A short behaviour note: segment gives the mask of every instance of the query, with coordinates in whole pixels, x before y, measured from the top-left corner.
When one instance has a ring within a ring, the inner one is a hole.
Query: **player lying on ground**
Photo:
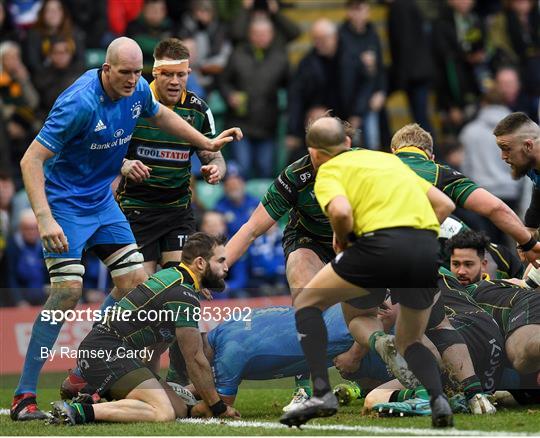
[[[94,404],[61,402],[55,402],[51,413],[56,420],[74,424],[86,423],[95,421],[126,422],[151,421],[155,422],[172,421],[178,416],[184,417],[189,413],[185,403],[166,385],[161,383],[157,374],[160,353],[172,342],[177,342],[186,360],[188,374],[198,392],[214,416],[239,417],[238,412],[224,403],[216,392],[210,365],[205,355],[195,310],[200,308],[198,296],[201,287],[222,290],[225,286],[224,279],[228,270],[225,258],[224,238],[212,237],[203,233],[196,233],[190,237],[183,250],[182,263],[175,267],[162,270],[128,293],[117,305],[117,311],[109,314],[105,322],[95,325],[79,346],[77,364],[91,391],[116,401]],[[150,311],[159,312],[161,321],[149,322],[145,316]],[[142,353],[151,358],[150,368],[140,359]]]

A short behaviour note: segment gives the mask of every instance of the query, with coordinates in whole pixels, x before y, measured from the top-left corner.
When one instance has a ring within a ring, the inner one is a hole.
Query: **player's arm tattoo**
[[[200,160],[203,165],[217,165],[220,171],[220,175],[224,175],[226,171],[226,166],[225,161],[221,152],[214,152],[202,150],[198,149],[196,152]]]

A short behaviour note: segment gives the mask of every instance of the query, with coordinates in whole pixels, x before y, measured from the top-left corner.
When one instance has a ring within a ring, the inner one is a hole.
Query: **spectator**
[[[506,67],[502,67],[496,71],[494,79],[494,87],[499,93],[503,103],[507,107],[513,112],[523,112],[527,113],[530,109],[528,103],[527,98],[522,91],[521,84],[518,71],[513,67],[508,66]],[[536,112],[532,111],[529,115],[532,119],[536,118]]]
[[[334,114],[344,120],[349,121],[353,129],[360,127],[361,117],[368,109],[365,84],[369,83],[369,77],[359,58],[345,49],[342,45],[338,44],[338,35],[336,25],[327,19],[319,19],[312,25],[311,32],[313,47],[300,62],[290,84],[288,100],[289,123],[286,144],[290,153],[301,147],[305,131],[305,121],[308,110],[315,107],[323,107],[332,110]]]
[[[116,0],[112,1],[107,1],[107,13],[109,28],[113,35],[113,38],[125,35],[128,23],[136,19],[139,15],[143,7],[144,0]]]
[[[527,107],[525,112],[537,122],[538,120],[536,112],[540,98],[540,13],[538,3],[531,0],[509,0],[504,10],[495,16],[491,22],[489,36],[490,42],[495,51],[494,60],[495,65],[513,64],[519,68],[521,78],[527,98]]]
[[[428,28],[428,24],[424,18],[415,0],[388,0],[389,5],[388,26],[389,43],[392,60],[390,74],[391,90],[405,90],[413,119],[423,128],[433,134],[428,112],[428,98],[434,71]]]
[[[85,48],[105,48],[113,38],[109,32],[107,16],[107,0],[65,0],[65,5],[74,23],[81,32],[84,42]]]
[[[45,287],[48,282],[48,276],[43,257],[43,251],[36,218],[32,210],[28,209],[21,214],[18,230],[8,243],[6,254],[7,254],[8,270],[8,283],[9,291],[13,304],[17,306],[26,305],[40,305],[44,303],[46,299]]]
[[[38,15],[38,19],[34,26],[29,30],[26,42],[25,61],[32,74],[39,74],[47,64],[51,47],[51,41],[53,37],[61,37],[70,43],[75,54],[75,61],[81,65],[84,65],[84,46],[82,34],[74,26],[68,12],[63,3],[59,0],[44,0]]]
[[[459,139],[464,149],[464,156],[462,172],[481,186],[505,202],[508,206],[514,210],[518,207],[522,191],[522,183],[512,179],[510,167],[500,159],[500,150],[492,133],[497,123],[511,112],[504,104],[498,89],[494,89],[485,94],[482,98],[480,111],[474,120],[465,125],[460,135]],[[486,218],[474,214],[474,217],[466,217],[465,222],[474,229],[486,231],[494,243],[504,243],[504,233],[496,227]]]
[[[363,84],[364,92],[369,103],[361,116],[362,120],[362,129],[364,137],[364,147],[371,149],[381,149],[380,128],[380,112],[384,105],[386,97],[386,78],[381,45],[374,27],[370,22],[370,6],[368,0],[348,0],[346,4],[346,21],[339,27],[339,36],[344,49],[352,53],[360,59],[367,74]]]
[[[201,84],[208,90],[212,89],[214,84],[214,77],[222,72],[224,68],[232,49],[230,42],[227,38],[225,26],[218,21],[214,5],[211,0],[192,0],[190,10],[184,17],[178,29],[178,33],[182,39],[191,38],[196,42],[197,62],[193,67],[199,70],[201,74]]]
[[[38,106],[39,100],[38,94],[31,82],[29,73],[22,61],[20,47],[16,42],[9,41],[0,44],[0,100],[2,103],[2,112],[4,120],[8,120],[15,112],[19,108],[26,108],[32,110]]]
[[[82,72],[80,65],[74,63],[73,56],[73,48],[69,41],[60,36],[51,39],[51,48],[48,57],[47,66],[38,74],[34,76],[34,83],[40,95],[40,103],[38,113],[38,117],[43,120],[49,112],[58,96],[79,77]]]
[[[456,131],[474,114],[482,86],[485,84],[487,70],[486,66],[485,33],[483,24],[473,10],[474,0],[448,0],[448,8],[435,23],[433,36],[435,60],[437,71],[437,99],[439,107],[445,112],[445,125],[451,131]]]
[[[247,221],[258,204],[259,200],[246,192],[245,181],[238,166],[233,163],[229,163],[223,184],[224,191],[224,195],[216,204],[214,209],[224,215],[227,226],[227,236],[230,237],[236,233],[240,228]]]
[[[8,273],[7,258],[5,253],[9,234],[10,234],[10,217],[9,213],[14,192],[14,186],[13,181],[6,171],[0,171],[0,288],[4,289],[8,287],[8,280],[7,282]],[[0,293],[0,306],[8,305],[11,304],[8,296]]]
[[[205,211],[202,215],[200,227],[200,231],[208,234],[214,236],[227,235],[227,226],[224,215],[222,213],[215,211]]]
[[[10,0],[8,3],[8,10],[14,24],[18,30],[23,31],[27,30],[35,24],[37,20],[39,11],[41,7],[42,0]]]
[[[3,1],[0,0],[0,43],[10,40],[17,41],[18,39],[17,35],[12,24],[10,16]]]
[[[278,0],[242,0],[242,8],[238,10],[230,24],[230,35],[235,45],[249,41],[249,28],[252,21],[257,18],[268,18],[273,24],[275,34],[274,39],[274,45],[281,47],[283,51],[287,43],[291,42],[300,36],[301,31],[297,24],[292,21],[280,12],[280,5]]]
[[[240,45],[234,50],[224,71],[219,80],[221,91],[229,107],[227,124],[240,127],[244,134],[243,139],[232,144],[232,154],[242,173],[247,176],[269,178],[273,176],[274,166],[277,149],[275,139],[279,115],[278,102],[278,90],[286,85],[288,74],[288,61],[286,52],[273,43],[274,37],[274,30],[272,22],[265,18],[255,18],[251,23],[249,29],[249,42]]]
[[[249,275],[249,268],[247,254],[239,260],[239,261],[229,268],[229,272],[226,280],[227,286],[226,291],[215,296],[222,299],[237,297],[244,297],[248,295],[244,289],[248,287]],[[200,231],[212,235],[228,235],[226,218],[223,213],[216,211],[208,211],[203,214],[200,227]]]
[[[0,112],[0,172],[5,172],[11,170],[14,165],[14,162],[12,162],[11,153],[11,146],[9,141],[7,137],[7,133],[6,124]]]
[[[165,0],[145,0],[141,13],[137,19],[128,24],[126,34],[127,36],[132,38],[138,43],[142,50],[143,54],[143,74],[148,81],[152,81],[152,71],[154,59],[153,54],[155,46],[163,39],[170,37],[172,33],[172,22],[167,15],[167,6]]]
[[[187,89],[192,91],[205,101],[207,99],[207,95],[206,90],[202,87],[201,82],[205,81],[201,77],[201,73],[198,67],[193,67],[199,65],[198,61],[197,48],[194,38],[186,38],[182,41],[189,51],[190,55],[190,65],[191,71],[188,77],[187,86],[186,84]]]
[[[277,295],[287,293],[286,285],[287,283],[285,272],[285,259],[281,243],[283,235],[278,225],[274,224],[266,233],[257,238],[249,248],[248,252],[249,268],[249,285],[253,290],[252,295],[260,296]]]
[[[31,82],[29,73],[22,61],[18,44],[10,40],[0,44],[0,122],[4,125],[1,130],[5,130],[6,139],[9,149],[10,167],[13,171],[17,188],[23,184],[20,173],[19,161],[35,133],[35,120],[34,112],[39,102],[39,96]]]

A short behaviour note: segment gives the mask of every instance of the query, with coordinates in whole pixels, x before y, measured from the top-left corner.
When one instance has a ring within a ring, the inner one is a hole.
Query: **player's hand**
[[[151,168],[145,165],[139,160],[131,160],[125,159],[122,166],[121,170],[121,174],[125,177],[138,183],[142,182],[146,179],[150,177]]]
[[[202,288],[201,290],[200,288],[200,293],[208,300],[210,301],[214,299],[213,298],[212,294],[210,290],[206,288]]]
[[[222,148],[228,143],[239,140],[243,138],[243,134],[240,128],[230,128],[220,133],[217,137],[212,140],[210,140],[209,145],[207,149],[213,152],[217,152]]]
[[[218,166],[213,164],[208,164],[210,165],[205,165],[201,166],[200,170],[203,177],[205,181],[209,184],[218,184],[224,176],[220,174],[220,170]]]
[[[39,232],[45,251],[60,254],[69,250],[69,244],[62,228],[51,215],[43,217],[37,217]]]
[[[520,251],[522,256],[530,263],[536,268],[540,267],[540,242],[538,242],[533,248],[528,251]]]
[[[359,369],[360,363],[354,356],[347,351],[336,356],[333,360],[334,365],[340,374],[343,375],[351,374],[355,372]]]
[[[503,279],[502,281],[524,288],[527,288],[527,284],[526,284],[525,280],[524,280],[517,278],[512,278],[508,279]]]
[[[241,416],[240,414],[236,409],[232,407],[227,405],[227,410],[220,415],[219,414],[219,418],[240,418]]]

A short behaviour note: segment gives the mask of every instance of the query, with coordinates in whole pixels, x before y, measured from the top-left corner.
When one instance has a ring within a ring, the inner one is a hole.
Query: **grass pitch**
[[[242,413],[242,421],[231,423],[214,420],[202,423],[186,422],[159,424],[148,423],[128,424],[96,424],[72,427],[46,425],[41,422],[16,423],[11,421],[8,415],[0,415],[0,435],[82,435],[131,435],[135,436],[158,435],[292,435],[296,436],[309,435],[463,435],[486,436],[511,435],[540,435],[540,405],[507,409],[501,407],[495,416],[455,415],[455,429],[441,431],[430,429],[430,418],[411,417],[407,418],[381,418],[361,415],[362,404],[358,401],[350,406],[341,408],[337,415],[330,418],[311,421],[304,430],[292,429],[279,425],[278,420],[281,414],[281,407],[288,402],[294,385],[292,377],[273,381],[257,382],[249,381],[242,384],[235,406]],[[58,387],[65,375],[53,374],[46,374],[41,377],[38,402],[44,410],[50,402],[58,399]],[[6,409],[10,406],[13,390],[17,382],[17,376],[1,376],[0,408]],[[336,385],[340,380],[336,373],[332,373],[332,381]]]

